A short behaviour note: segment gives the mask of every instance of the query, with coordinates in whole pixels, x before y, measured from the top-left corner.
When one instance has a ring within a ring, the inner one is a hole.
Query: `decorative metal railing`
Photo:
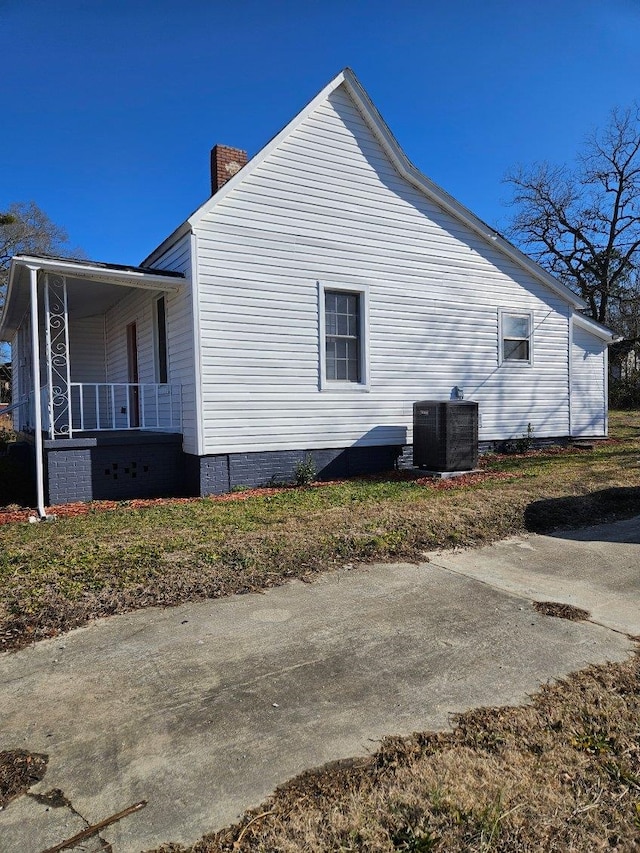
[[[68,438],[79,432],[85,432],[148,429],[180,432],[182,425],[182,403],[180,386],[152,383],[70,383],[71,409],[71,429],[61,434],[51,430],[49,391],[47,385],[40,388],[40,404],[42,416],[42,430],[52,438]],[[16,427],[32,433],[34,426],[33,392],[3,411],[7,413],[21,411],[22,415]]]

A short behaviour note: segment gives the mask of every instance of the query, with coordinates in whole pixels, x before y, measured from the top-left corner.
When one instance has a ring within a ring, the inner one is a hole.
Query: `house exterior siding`
[[[169,383],[179,385],[181,389],[183,448],[187,453],[197,453],[197,436],[196,375],[194,353],[193,297],[191,269],[192,263],[190,236],[186,235],[164,252],[153,264],[154,268],[161,270],[169,270],[185,273],[185,279],[179,292],[167,294],[167,347],[169,367]]]
[[[321,478],[341,477],[410,464],[414,402],[465,398],[479,404],[479,446],[485,450],[530,432],[541,443],[577,436],[607,435],[607,347],[614,333],[579,314],[585,303],[416,169],[406,158],[352,72],[346,68],[246,165],[214,183],[214,195],[182,224],[139,267],[42,257],[15,257],[0,327],[14,338],[14,391],[31,392],[30,290],[34,268],[44,275],[67,275],[71,380],[77,383],[128,383],[129,324],[136,323],[137,383],[155,385],[161,379],[172,387],[146,389],[160,411],[160,393],[169,404],[172,417],[154,422],[177,428],[175,387],[180,387],[181,436],[173,432],[155,443],[151,421],[145,419],[145,390],[111,389],[111,431],[96,417],[87,424],[92,390],[71,404],[83,409],[82,429],[98,435],[45,442],[49,495],[61,501],[109,495],[209,493],[294,479],[299,464],[310,462]],[[163,294],[166,311],[167,372],[158,362],[156,301]],[[47,386],[47,357],[42,306],[40,308],[40,384]],[[35,427],[25,406],[16,415],[27,432]]]
[[[539,437],[569,434],[569,306],[565,301],[399,175],[347,92],[341,86],[304,118],[290,134],[198,221],[195,227],[199,249],[198,266],[200,299],[204,454],[403,444],[411,443],[413,401],[428,398],[449,399],[455,385],[480,405],[480,440],[502,439],[520,435],[530,422]],[[320,390],[319,285],[367,289],[369,302],[368,346],[370,386]],[[533,323],[533,364],[499,364],[499,309],[532,311]]]
[[[571,435],[576,436],[605,436],[607,432],[607,348],[604,342],[574,322],[572,336],[572,360],[571,383],[572,387],[571,408]]]
[[[102,383],[107,382],[106,357],[105,322],[103,315],[75,320],[69,330],[69,346],[71,381],[85,383]]]
[[[19,371],[18,367],[19,361],[19,335],[17,332],[12,338],[10,343],[12,356],[11,385],[12,401],[14,404],[20,402],[21,392],[19,381]],[[14,423],[19,427],[20,415],[18,409],[13,416]]]
[[[137,329],[138,368],[139,383],[154,383],[158,381],[156,374],[156,349],[154,319],[155,302],[162,293],[157,291],[138,290],[130,293],[108,311],[105,318],[106,338],[106,361],[108,382],[128,382],[126,326],[135,322]],[[188,277],[178,292],[164,292],[167,316],[167,341],[168,383],[181,386],[182,402],[182,424],[184,447],[186,452],[195,452],[196,417],[195,404],[195,377],[193,351],[192,294]],[[154,264],[154,268],[189,273],[191,264],[190,243],[187,236],[168,249]]]

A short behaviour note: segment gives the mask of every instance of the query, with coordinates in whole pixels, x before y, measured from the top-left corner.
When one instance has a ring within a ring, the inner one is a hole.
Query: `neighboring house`
[[[311,454],[321,476],[339,476],[389,468],[412,439],[412,406],[419,399],[450,399],[458,387],[479,404],[481,442],[495,442],[523,435],[530,423],[537,438],[607,435],[607,348],[613,333],[579,313],[585,306],[579,298],[417,170],[408,160],[352,72],[345,69],[248,163],[243,152],[217,145],[212,154],[212,196],[137,267],[19,255],[13,261],[0,333],[13,347],[13,396],[19,429],[34,436],[37,457],[44,459],[41,492],[49,502],[178,493],[207,494],[291,477],[296,463]]]
[[[640,374],[640,338],[634,337],[616,341],[610,348],[610,377],[615,380],[632,381],[638,381]]]

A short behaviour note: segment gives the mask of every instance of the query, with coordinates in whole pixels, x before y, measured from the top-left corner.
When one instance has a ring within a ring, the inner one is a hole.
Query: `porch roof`
[[[78,318],[102,314],[122,298],[125,287],[158,291],[176,291],[182,286],[184,275],[178,272],[84,260],[70,259],[41,255],[17,255],[12,260],[5,303],[0,323],[0,340],[11,340],[29,306],[29,270],[34,267],[40,271],[64,276],[67,281],[68,313]]]

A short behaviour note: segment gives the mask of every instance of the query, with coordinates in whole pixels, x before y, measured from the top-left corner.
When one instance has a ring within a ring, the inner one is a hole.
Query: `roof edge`
[[[326,85],[273,137],[248,162],[244,167],[201,205],[146,258],[142,263],[152,263],[175,242],[198,225],[204,216],[241,182],[251,172],[324,100],[343,83],[367,123],[401,176],[418,188],[434,202],[523,269],[555,293],[576,310],[587,309],[586,303],[536,262],[500,234],[423,173],[410,161],[366,91],[351,68],[345,67]]]
[[[188,220],[185,220],[172,232],[148,255],[142,261],[141,266],[143,267],[148,264],[152,264],[157,260],[180,239],[192,231]]]
[[[580,309],[587,308],[586,303],[527,255],[507,240],[500,234],[423,173],[410,161],[361,83],[351,69],[345,69],[344,73],[346,86],[350,94],[359,107],[362,114],[400,174],[420,189],[436,203],[470,228],[488,243],[494,246],[575,308]]]
[[[7,340],[7,323],[16,294],[16,278],[18,269],[32,269],[80,279],[93,280],[109,284],[166,291],[179,291],[183,286],[185,278],[183,272],[167,271],[79,259],[66,259],[53,256],[19,254],[12,257],[6,294],[0,318],[0,340]],[[8,326],[10,331],[14,326]]]
[[[207,212],[230,192],[274,150],[283,139],[287,137],[310,112],[344,82],[346,74],[351,70],[346,68],[341,71],[301,110],[268,142],[250,159],[246,165],[231,178],[212,196],[197,209],[187,220],[192,228],[196,227]]]
[[[12,263],[9,270],[9,274],[6,292],[1,314],[0,315],[0,341],[4,342],[8,342],[9,338],[5,336],[5,326],[8,310],[14,287],[15,270],[16,268]]]
[[[63,270],[78,271],[86,270],[92,273],[104,271],[125,277],[126,275],[156,277],[161,276],[177,278],[185,278],[182,273],[169,270],[157,270],[153,268],[141,266],[111,263],[86,259],[68,258],[51,255],[32,255],[18,254],[12,257],[12,265],[35,266],[46,271],[59,271]]]
[[[573,313],[572,320],[594,335],[610,343],[614,343],[623,339],[623,337],[599,322],[581,313]]]

